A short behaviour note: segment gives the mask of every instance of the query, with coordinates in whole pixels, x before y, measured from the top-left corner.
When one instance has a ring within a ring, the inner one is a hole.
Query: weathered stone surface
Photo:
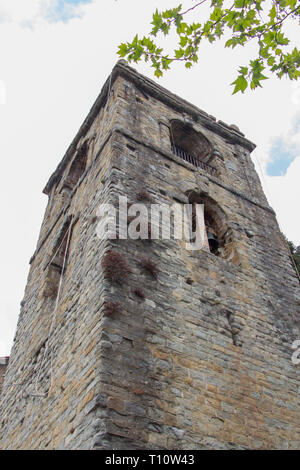
[[[274,214],[264,195],[249,154],[254,147],[237,128],[222,123],[142,76],[120,62],[116,67],[61,163],[45,188],[49,200],[35,253],[32,259],[13,349],[1,398],[0,417],[0,445],[2,449],[254,449],[276,449],[300,447],[299,368],[291,363],[292,342],[299,337],[299,284]],[[203,250],[189,251],[179,240],[99,240],[96,234],[99,204],[108,203],[116,205],[119,195],[127,196],[130,203],[136,203],[141,190],[148,192],[155,203],[180,204],[201,195],[217,207],[221,226],[227,228],[227,240],[221,257]],[[171,120],[179,120],[204,136],[215,150],[211,164],[217,169],[217,176],[213,176],[172,153],[169,130]],[[131,272],[122,284],[112,284],[104,274],[101,261],[109,249],[118,250],[126,259]],[[58,292],[57,277],[51,269],[54,254],[69,220],[72,225],[67,263],[65,267],[57,307],[55,301]],[[160,270],[157,279],[142,269],[139,261],[142,256],[151,258]],[[70,174],[74,161],[82,156],[83,148],[87,148],[87,162],[85,170],[77,163],[76,176],[81,175],[75,186]],[[143,290],[144,300],[133,293],[138,288]]]

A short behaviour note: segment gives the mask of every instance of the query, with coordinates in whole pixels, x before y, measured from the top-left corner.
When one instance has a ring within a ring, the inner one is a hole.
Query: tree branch
[[[208,1],[209,0],[202,0],[192,7],[183,12],[179,12],[177,16],[176,14],[176,18],[175,16],[170,23],[173,22],[175,22],[178,17],[178,16],[182,16],[187,14],[189,12],[195,9],[199,6]]]
[[[287,17],[294,13],[298,10],[300,11],[300,7],[298,5],[296,8],[292,10],[288,13],[286,13],[286,16],[272,26],[275,27],[279,25],[285,21]]]

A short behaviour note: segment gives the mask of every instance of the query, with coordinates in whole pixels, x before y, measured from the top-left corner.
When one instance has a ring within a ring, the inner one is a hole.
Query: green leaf
[[[291,8],[293,10],[296,6],[298,0],[288,0],[287,3]]]
[[[185,47],[188,41],[188,38],[185,36],[180,36],[180,45],[183,47]]]
[[[180,49],[174,51],[175,53],[175,57],[178,59],[182,58],[182,57],[184,54],[184,50],[180,48]]]
[[[136,34],[132,42],[132,47],[136,47],[136,46],[138,42],[138,35]]]
[[[244,8],[245,4],[245,0],[235,0],[234,3],[235,7],[238,8]]]
[[[162,62],[162,67],[165,71],[166,70],[170,68],[169,66],[171,63],[173,61],[167,58],[163,58],[161,62]]]
[[[128,48],[127,44],[123,43],[119,45],[118,55],[121,57],[125,57],[125,56],[128,52],[129,49]]]
[[[219,21],[223,14],[223,13],[222,9],[218,8],[215,8],[212,13],[211,12],[210,18],[213,22],[218,21]]]
[[[264,47],[266,48],[261,47],[259,51],[260,56],[266,59],[269,57],[269,53],[268,51],[269,47]]]
[[[285,37],[284,37],[283,33],[279,32],[278,32],[276,36],[276,40],[277,44],[282,45],[287,45],[289,43],[289,39]]]
[[[239,69],[239,73],[244,76],[248,74],[248,67],[242,67]]]
[[[267,45],[271,45],[274,40],[275,36],[275,33],[273,31],[269,31],[265,34],[264,34],[263,38],[263,42]]]
[[[232,46],[233,42],[233,41],[232,37],[231,39],[227,40],[225,44],[225,47],[229,47]]]
[[[180,34],[181,34],[185,32],[187,28],[187,24],[183,22],[181,22],[177,27],[177,33]]]
[[[273,21],[275,19],[277,11],[276,13],[276,9],[274,3],[270,11],[268,16],[270,17],[271,21]]]
[[[243,94],[248,85],[248,83],[244,76],[243,75],[239,75],[237,79],[233,82],[232,81],[231,85],[235,85],[235,86],[234,90],[232,94],[234,94],[240,91],[241,91]]]
[[[275,58],[273,57],[269,57],[267,63],[269,66],[273,66],[275,62]]]

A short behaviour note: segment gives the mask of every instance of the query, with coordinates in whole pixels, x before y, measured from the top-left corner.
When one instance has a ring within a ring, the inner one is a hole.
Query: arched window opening
[[[175,120],[171,122],[170,132],[172,152],[176,155],[189,163],[206,171],[213,175],[216,175],[216,169],[207,163],[208,160],[212,151],[212,146],[205,136],[200,133],[195,131],[190,125],[184,124],[179,121]]]
[[[79,149],[76,154],[70,168],[68,175],[66,179],[66,184],[71,188],[75,187],[79,180],[83,174],[86,168],[88,151],[88,141],[85,141]]]
[[[218,255],[219,253],[219,249],[220,243],[218,237],[218,232],[217,225],[213,217],[210,213],[206,213],[205,218],[205,224],[208,241],[210,250],[211,253]]]
[[[204,208],[205,239],[204,242],[203,249],[215,255],[236,263],[237,258],[232,230],[228,223],[226,214],[213,199],[208,196],[204,196],[193,191],[188,192],[189,203],[192,204],[192,231],[195,232],[196,228],[196,204],[203,204]]]

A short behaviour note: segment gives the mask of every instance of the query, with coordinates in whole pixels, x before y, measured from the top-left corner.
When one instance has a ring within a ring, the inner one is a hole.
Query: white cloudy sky
[[[149,20],[154,9],[174,6],[175,0],[93,0],[0,0],[0,149],[2,169],[1,200],[2,228],[1,232],[0,356],[9,355],[29,267],[28,262],[35,249],[39,230],[47,200],[42,190],[48,178],[59,162],[98,94],[104,82],[118,58],[116,52],[119,42],[131,39],[134,32],[145,33],[149,30]],[[300,244],[300,220],[298,214],[300,190],[300,84],[272,79],[265,82],[263,90],[232,96],[230,84],[235,78],[237,65],[245,65],[248,59],[248,51],[230,51],[216,45],[202,47],[200,63],[188,72],[179,65],[158,82],[172,91],[229,124],[234,123],[258,146],[253,157],[270,203],[276,211],[282,231],[296,244]],[[141,73],[153,78],[151,69],[143,64],[136,67]],[[297,40],[297,29],[290,26],[290,34]],[[183,5],[189,5],[193,0],[183,0]]]

